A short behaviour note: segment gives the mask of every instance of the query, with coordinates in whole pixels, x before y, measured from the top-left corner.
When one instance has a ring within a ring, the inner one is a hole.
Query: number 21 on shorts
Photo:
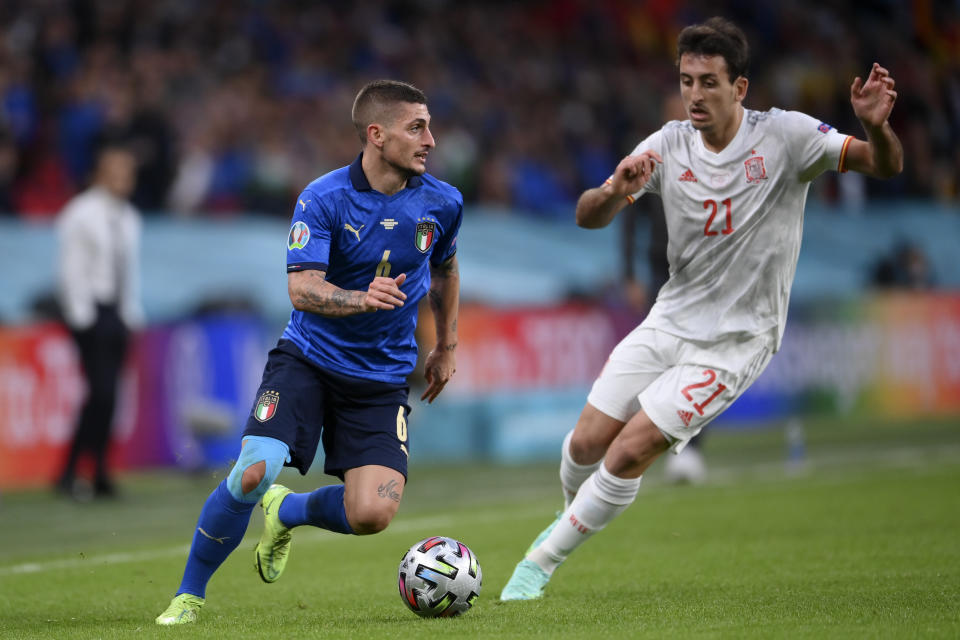
[[[704,416],[704,409],[721,393],[728,388],[722,383],[717,383],[712,393],[706,399],[701,402],[695,402],[692,391],[703,388],[710,387],[716,382],[717,376],[716,372],[711,369],[705,369],[702,374],[707,378],[703,381],[688,385],[681,390],[682,395],[689,401],[700,416]]]

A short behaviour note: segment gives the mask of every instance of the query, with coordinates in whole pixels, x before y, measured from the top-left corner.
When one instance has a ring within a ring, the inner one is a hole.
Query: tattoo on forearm
[[[306,275],[307,281],[297,288],[294,300],[298,307],[304,310],[324,315],[343,316],[361,311],[362,308],[357,299],[356,292],[340,289],[325,281],[325,272],[319,271],[309,271]]]
[[[330,298],[330,304],[340,309],[351,306],[351,297],[350,292],[342,290],[338,290],[333,292]]]
[[[399,493],[394,489],[398,484],[396,480],[390,480],[388,483],[379,485],[377,492],[379,497],[383,498],[387,498],[399,503],[401,498]]]
[[[351,292],[342,290],[336,290],[327,295],[313,291],[303,291],[297,300],[301,305],[309,306],[311,311],[322,314],[326,313],[335,314],[341,314],[345,311],[349,311],[356,310],[356,304],[353,302]]]

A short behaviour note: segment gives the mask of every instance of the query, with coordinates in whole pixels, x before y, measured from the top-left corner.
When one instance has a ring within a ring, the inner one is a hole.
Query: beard
[[[405,162],[401,163],[400,161],[390,158],[385,158],[387,164],[399,174],[406,178],[423,175],[426,170],[425,164],[417,163],[415,159],[407,158]]]

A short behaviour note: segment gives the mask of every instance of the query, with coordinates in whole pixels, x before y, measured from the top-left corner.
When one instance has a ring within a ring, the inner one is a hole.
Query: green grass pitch
[[[704,445],[711,472],[707,485],[677,488],[663,482],[658,465],[648,473],[636,503],[559,568],[542,601],[500,604],[497,595],[529,541],[553,518],[559,499],[555,464],[521,467],[413,465],[402,509],[388,530],[373,537],[344,537],[304,528],[294,532],[290,565],[278,584],[261,584],[254,569],[252,550],[262,522],[257,509],[245,540],[212,580],[198,625],[158,629],[153,618],[165,608],[179,581],[188,544],[200,506],[221,475],[140,474],[123,477],[124,496],[118,501],[81,505],[65,502],[43,492],[7,493],[0,498],[0,638],[106,638],[412,638],[416,637],[501,638],[960,638],[960,425],[954,420],[851,425],[827,420],[807,424],[807,460],[801,469],[785,465],[782,429],[757,432],[716,431]],[[480,599],[473,609],[458,619],[421,620],[405,609],[396,590],[396,569],[409,545],[430,535],[448,535],[465,541],[479,557],[485,579]],[[302,478],[288,469],[280,479],[299,491],[327,481],[320,474]]]

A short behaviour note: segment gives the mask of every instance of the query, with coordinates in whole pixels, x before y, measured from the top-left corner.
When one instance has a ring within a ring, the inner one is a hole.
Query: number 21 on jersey
[[[703,209],[711,211],[704,227],[704,236],[716,236],[719,234],[728,235],[734,232],[732,217],[732,202],[730,198],[726,198],[719,204],[723,206],[725,213],[725,223],[719,232],[712,228],[719,209],[717,201],[712,199],[705,200],[703,204]]]

